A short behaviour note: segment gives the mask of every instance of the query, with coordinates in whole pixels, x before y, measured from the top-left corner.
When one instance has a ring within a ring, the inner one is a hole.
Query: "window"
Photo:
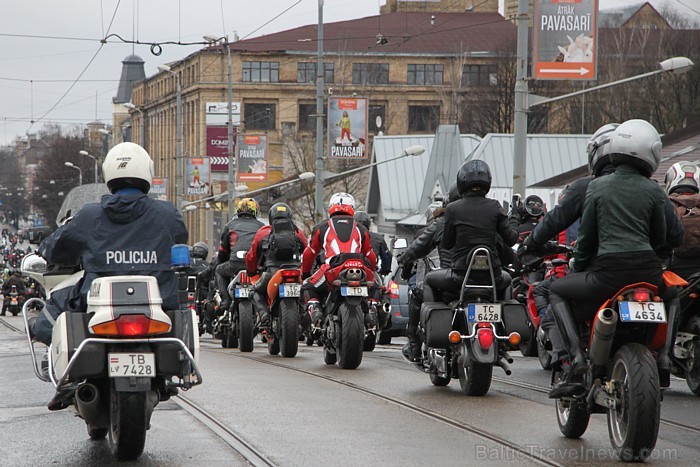
[[[298,121],[299,119],[298,127],[299,131],[315,131],[316,127],[316,104],[299,104],[299,112]]]
[[[419,133],[434,133],[439,125],[440,107],[439,105],[414,105],[409,106],[408,119],[408,126],[409,132]]]
[[[417,85],[426,85],[443,84],[443,65],[425,64],[408,64],[408,76],[407,83]]]
[[[316,62],[299,62],[297,65],[298,70],[297,77],[297,82],[302,83],[315,83],[316,79]],[[333,83],[334,75],[334,63],[324,63],[324,83]]]
[[[275,130],[276,114],[276,104],[266,103],[244,103],[244,124],[246,130]]]
[[[363,85],[374,84],[388,84],[389,66],[388,64],[374,63],[353,63],[352,83],[355,84]]]
[[[497,85],[497,65],[463,65],[462,84],[464,86],[476,86]]]
[[[369,119],[368,124],[369,132],[375,134],[376,134],[380,131],[385,131],[387,122],[385,120],[386,106],[382,104],[382,105],[375,104],[373,105],[369,105],[368,114]],[[381,126],[377,126],[377,117],[380,117],[381,121]]]
[[[279,82],[279,62],[243,62],[243,70],[242,78],[243,82]]]

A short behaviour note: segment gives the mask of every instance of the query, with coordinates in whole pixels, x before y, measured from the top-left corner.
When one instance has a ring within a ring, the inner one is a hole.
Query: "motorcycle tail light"
[[[494,338],[494,334],[492,328],[480,328],[478,331],[478,340],[480,345],[484,350],[488,350],[493,344]]]
[[[454,330],[450,332],[448,336],[449,340],[452,344],[456,344],[460,342],[461,340],[461,335],[459,331]]]
[[[638,288],[634,290],[633,295],[633,299],[636,301],[641,302],[650,301],[651,299],[651,295],[649,291],[647,289],[643,288]]]
[[[121,316],[114,320],[94,325],[91,330],[93,334],[102,336],[113,337],[139,337],[166,333],[170,331],[171,324],[151,319],[142,314],[128,314]]]
[[[294,283],[299,282],[299,279],[301,275],[301,271],[293,269],[291,270],[283,270],[281,271],[281,275],[283,282],[290,283]]]
[[[242,284],[245,284],[249,282],[249,278],[247,273],[244,271],[243,270],[240,274],[240,280]]]
[[[390,298],[394,299],[398,299],[400,298],[399,289],[399,285],[395,282],[392,279],[389,283],[389,288]]]
[[[349,286],[354,287],[358,287],[362,284],[361,283],[360,281],[349,281],[348,284]]]

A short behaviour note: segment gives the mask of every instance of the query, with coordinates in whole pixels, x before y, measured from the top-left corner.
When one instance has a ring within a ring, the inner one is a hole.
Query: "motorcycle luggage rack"
[[[475,247],[470,253],[470,259],[467,270],[462,285],[459,300],[460,305],[463,301],[465,288],[466,288],[470,273],[474,269],[474,265],[477,256],[485,256],[491,281],[491,285],[469,285],[470,288],[488,289],[492,289],[494,303],[497,302],[497,295],[490,251],[484,247]]]

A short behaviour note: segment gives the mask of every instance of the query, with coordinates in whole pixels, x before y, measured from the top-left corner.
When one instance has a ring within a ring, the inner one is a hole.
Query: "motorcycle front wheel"
[[[299,322],[298,299],[281,299],[279,306],[280,308],[280,321],[279,338],[282,357],[291,358],[297,355],[299,338],[298,337]]]
[[[136,460],[142,453],[145,445],[146,433],[148,426],[146,403],[147,392],[118,392],[113,386],[110,390],[110,418],[109,441],[111,453],[119,460],[123,461]]]
[[[700,396],[700,317],[697,316],[690,319],[682,331],[696,335],[689,344],[688,349],[691,357],[686,361],[688,370],[685,371],[685,376],[686,382],[690,390],[695,394]]]
[[[640,344],[633,343],[622,346],[613,359],[610,380],[615,384],[615,406],[608,409],[607,421],[610,440],[618,456],[624,461],[643,461],[651,454],[657,440],[660,418],[660,408],[661,394],[656,363],[650,351]]]
[[[363,353],[364,331],[364,317],[360,304],[352,305],[346,302],[341,304],[339,308],[340,328],[338,335],[339,339],[338,345],[336,348],[339,355],[338,362],[340,367],[344,369],[355,369],[361,364]]]
[[[242,352],[252,352],[254,348],[254,314],[252,304],[248,301],[241,301],[238,303],[239,333],[239,350]]]
[[[539,362],[541,366],[544,370],[551,370],[552,357],[550,353],[546,347],[546,341],[542,341],[542,339],[538,336],[536,339],[537,350],[537,354]]]
[[[579,439],[585,432],[589,423],[590,418],[590,414],[587,409],[585,400],[571,399],[567,398],[566,400],[556,398],[555,403],[558,425],[561,432],[565,437],[572,439]]]

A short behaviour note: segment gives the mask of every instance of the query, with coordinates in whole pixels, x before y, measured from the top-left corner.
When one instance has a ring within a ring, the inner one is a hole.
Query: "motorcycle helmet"
[[[492,178],[488,164],[484,161],[480,160],[471,160],[464,163],[460,168],[457,175],[457,188],[460,195],[470,191],[478,190],[488,192],[491,186]]]
[[[450,203],[460,198],[461,196],[457,188],[457,184],[455,181],[450,187],[448,192],[448,196],[445,198],[443,198],[443,206],[445,207]]]
[[[354,219],[360,224],[364,225],[367,230],[369,230],[371,226],[371,219],[367,212],[363,211],[357,211],[354,215]]]
[[[694,164],[687,161],[680,161],[671,166],[666,173],[664,182],[667,193],[671,194],[675,192],[692,193],[696,193],[700,192],[700,168]]]
[[[236,212],[238,215],[245,214],[255,217],[257,217],[258,212],[259,208],[258,204],[256,200],[252,198],[242,198],[238,203],[236,208]]]
[[[268,216],[269,224],[272,225],[275,220],[282,219],[287,219],[291,220],[292,216],[291,209],[287,204],[279,202],[275,204],[270,208]]]
[[[116,192],[119,188],[134,187],[147,194],[150,189],[154,172],[154,165],[149,155],[142,147],[137,144],[129,142],[124,142],[116,145],[109,151],[103,163],[103,173],[107,186],[112,193]]]
[[[623,123],[612,133],[610,145],[610,160],[613,165],[629,164],[646,176],[651,176],[657,169],[661,159],[662,142],[657,131],[649,122],[634,118]]]
[[[205,260],[207,259],[209,253],[209,249],[207,245],[203,242],[198,242],[193,245],[192,249],[191,254],[193,258],[197,258]]]
[[[587,147],[588,165],[589,173],[594,176],[599,176],[604,168],[610,164],[610,144],[612,133],[619,125],[618,123],[611,123],[602,126],[596,131],[588,142]]]
[[[336,214],[343,214],[353,216],[355,207],[355,201],[352,195],[342,192],[338,192],[331,196],[329,203],[329,216],[332,216]]]
[[[530,195],[525,199],[524,206],[525,211],[530,217],[537,218],[543,215],[544,211],[544,203],[542,199],[538,196],[534,195]]]

